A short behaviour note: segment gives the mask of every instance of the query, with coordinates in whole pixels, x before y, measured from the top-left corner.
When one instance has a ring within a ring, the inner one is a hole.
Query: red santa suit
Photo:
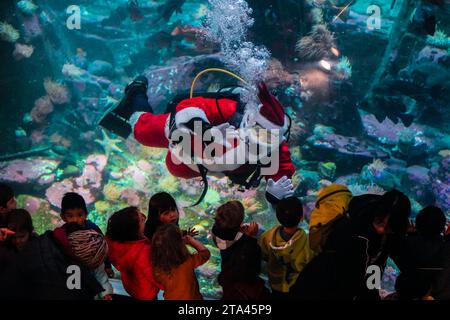
[[[188,179],[201,176],[198,166],[193,163],[188,163],[173,154],[174,150],[169,140],[170,133],[169,128],[171,113],[155,115],[149,112],[135,113],[130,119],[133,129],[134,136],[137,141],[146,146],[170,149],[166,157],[166,167],[173,176]],[[197,117],[213,126],[218,126],[228,122],[237,111],[238,104],[235,100],[224,98],[217,99],[198,96],[193,98],[180,101],[177,105],[174,115],[177,126]],[[264,176],[268,182],[268,200],[273,203],[282,198],[293,194],[291,179],[295,171],[287,143],[284,141],[279,144],[278,161],[278,170],[272,175]],[[281,105],[271,94],[268,98],[259,96],[263,103],[258,114],[254,119],[260,126],[270,129],[286,126],[286,118]],[[204,167],[211,173],[223,172],[233,175],[242,173],[249,169],[249,164],[205,164]],[[277,182],[284,185],[285,192],[277,189]],[[273,103],[278,110],[273,114]]]

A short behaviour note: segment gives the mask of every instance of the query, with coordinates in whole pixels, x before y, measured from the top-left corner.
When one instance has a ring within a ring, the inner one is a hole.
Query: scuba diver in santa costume
[[[139,76],[125,87],[125,96],[118,107],[107,111],[99,124],[126,139],[132,133],[137,141],[145,146],[169,149],[166,160],[167,169],[173,176],[186,179],[202,177],[204,186],[201,197],[193,206],[201,202],[206,194],[208,186],[207,175],[227,176],[231,182],[240,186],[240,190],[257,187],[263,177],[267,180],[266,189],[266,199],[274,205],[281,199],[293,195],[294,191],[291,179],[295,172],[287,142],[290,129],[290,118],[286,115],[280,102],[270,93],[263,81],[258,86],[257,95],[261,104],[254,110],[249,110],[240,101],[240,94],[235,90],[224,92],[204,93],[194,97],[184,96],[175,98],[168,106],[166,114],[154,114],[147,97],[148,79],[144,76]],[[194,157],[201,158],[201,154],[210,143],[215,143],[213,157],[223,156],[222,160],[231,155],[241,154],[248,149],[243,149],[251,142],[261,144],[261,140],[269,146],[264,156],[259,157],[257,162],[253,161],[228,163],[191,161]],[[186,150],[185,144],[174,138],[176,130],[189,134],[192,145],[201,141],[200,154],[195,154],[194,150]],[[209,129],[213,138],[205,143],[203,136]],[[269,174],[263,172],[272,165],[273,159],[278,163],[274,170],[266,170]],[[265,141],[257,133],[265,131]]]

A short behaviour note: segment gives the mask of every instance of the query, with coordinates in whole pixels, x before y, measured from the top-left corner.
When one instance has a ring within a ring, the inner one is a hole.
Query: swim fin
[[[144,76],[139,76],[129,83],[125,89],[125,95],[124,97],[117,106],[113,106],[106,110],[103,116],[98,123],[102,127],[126,139],[132,132],[132,128],[129,119],[134,112],[151,112],[152,109],[148,102],[146,93],[148,85],[148,79]]]

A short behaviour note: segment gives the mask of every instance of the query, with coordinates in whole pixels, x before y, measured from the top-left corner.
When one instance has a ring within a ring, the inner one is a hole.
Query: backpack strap
[[[338,193],[352,193],[348,190],[337,190],[323,196],[316,201],[315,207],[318,208],[320,207],[320,202],[329,197]]]

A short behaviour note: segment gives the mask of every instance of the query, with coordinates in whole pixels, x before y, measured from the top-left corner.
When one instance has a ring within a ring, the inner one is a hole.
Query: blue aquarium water
[[[209,298],[220,297],[220,287],[216,282],[221,256],[208,235],[216,206],[230,199],[241,199],[246,209],[247,219],[256,221],[268,228],[276,223],[273,211],[265,198],[265,181],[257,188],[242,191],[225,177],[208,176],[209,188],[202,202],[194,207],[187,207],[200,197],[203,187],[201,179],[183,179],[172,176],[166,168],[167,148],[144,147],[131,136],[125,139],[98,125],[106,111],[117,106],[123,96],[124,88],[136,75],[143,74],[148,78],[148,100],[155,113],[165,113],[168,103],[179,94],[187,94],[196,75],[207,68],[224,68],[242,78],[249,89],[240,96],[250,114],[257,111],[258,101],[254,89],[262,79],[277,97],[292,120],[288,145],[296,171],[293,177],[295,195],[304,200],[306,217],[314,206],[315,195],[321,187],[334,182],[348,185],[353,194],[380,193],[396,188],[410,196],[414,214],[427,205],[436,204],[450,217],[450,5],[447,1],[417,1],[416,6],[405,0],[306,0],[302,1],[260,0],[32,0],[12,1],[1,1],[0,27],[0,94],[2,98],[0,124],[0,181],[13,185],[18,194],[18,204],[30,211],[36,230],[40,233],[61,224],[58,211],[62,195],[70,190],[82,194],[88,205],[91,219],[104,230],[109,215],[127,205],[139,206],[145,213],[150,195],[165,190],[175,197],[182,210],[181,227],[196,227],[212,254],[210,261],[198,270],[202,293]],[[198,78],[193,92],[216,92],[226,86],[244,84],[233,76],[219,72],[209,72]],[[396,273],[395,265],[386,269],[384,289],[391,292]]]

